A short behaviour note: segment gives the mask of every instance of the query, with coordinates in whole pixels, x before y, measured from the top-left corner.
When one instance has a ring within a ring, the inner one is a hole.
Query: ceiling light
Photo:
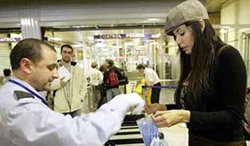
[[[80,44],[75,44],[71,46],[74,48],[82,48],[83,46],[83,45],[79,43]]]
[[[160,21],[160,19],[158,18],[148,18],[147,21],[155,22],[156,21]]]
[[[152,38],[158,38],[162,35],[159,33],[157,34],[152,35]]]
[[[102,48],[108,46],[106,44],[102,43],[96,43],[95,46],[99,48]]]
[[[221,30],[220,28],[220,33],[224,34],[228,32],[227,29],[222,28]]]
[[[49,37],[49,39],[48,37],[49,41],[62,41],[62,39],[58,37]]]
[[[81,26],[72,26],[72,28],[81,28]]]
[[[87,39],[90,40],[94,40],[94,37],[92,36],[88,36]]]

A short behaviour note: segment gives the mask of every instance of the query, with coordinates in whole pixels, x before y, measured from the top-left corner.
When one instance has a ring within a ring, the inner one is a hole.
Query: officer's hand
[[[138,100],[133,102],[135,103],[132,103],[132,106],[136,106],[135,107],[132,112],[134,114],[141,114],[144,110],[145,102],[142,98],[141,95],[140,97],[137,93],[131,93],[126,95],[129,97],[127,98],[131,99],[132,98]]]
[[[129,94],[125,94],[124,97],[127,101],[129,103],[130,103],[131,106],[135,106],[139,104],[144,103],[145,105],[145,103],[141,96],[140,96],[136,93],[127,93]]]
[[[130,93],[128,94],[123,94],[116,96],[113,100],[113,102],[116,102],[118,104],[124,104],[122,105],[126,104],[130,107],[128,108],[135,107],[135,109],[133,111],[134,114],[138,114],[142,113],[143,109],[144,111],[145,102],[138,94],[134,93]]]

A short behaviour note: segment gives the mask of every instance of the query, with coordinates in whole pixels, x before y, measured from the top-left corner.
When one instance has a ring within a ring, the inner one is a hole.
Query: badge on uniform
[[[14,93],[15,96],[14,97],[18,100],[26,98],[33,98],[35,97],[31,94],[23,91],[19,91],[18,90],[14,91]]]

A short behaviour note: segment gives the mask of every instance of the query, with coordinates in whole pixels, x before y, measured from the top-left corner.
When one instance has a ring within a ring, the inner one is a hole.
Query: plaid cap
[[[187,22],[192,21],[196,21],[202,19],[208,19],[209,17],[206,9],[202,3],[200,1],[196,0],[187,0],[178,5],[170,10],[167,14],[165,28],[165,32],[168,34],[178,27],[179,26]]]

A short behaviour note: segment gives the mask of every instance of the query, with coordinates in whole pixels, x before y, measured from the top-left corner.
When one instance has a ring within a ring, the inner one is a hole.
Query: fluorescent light
[[[62,39],[58,37],[49,37],[48,39],[51,41],[62,41]]]
[[[87,39],[90,40],[94,40],[94,37],[92,36],[88,36]]]
[[[83,46],[83,45],[79,43],[80,44],[75,44],[71,46],[74,48],[82,48]]]
[[[221,30],[220,28],[220,33],[224,33],[223,34],[227,33],[227,29],[222,28]]]
[[[99,48],[102,48],[108,46],[106,44],[102,43],[96,43],[95,46]]]
[[[152,21],[152,22],[156,21],[160,21],[160,19],[158,18],[148,18],[147,21]]]
[[[159,33],[157,34],[152,35],[152,38],[158,38],[162,35]]]
[[[156,23],[162,21],[158,18],[149,18],[140,22],[144,23]]]

